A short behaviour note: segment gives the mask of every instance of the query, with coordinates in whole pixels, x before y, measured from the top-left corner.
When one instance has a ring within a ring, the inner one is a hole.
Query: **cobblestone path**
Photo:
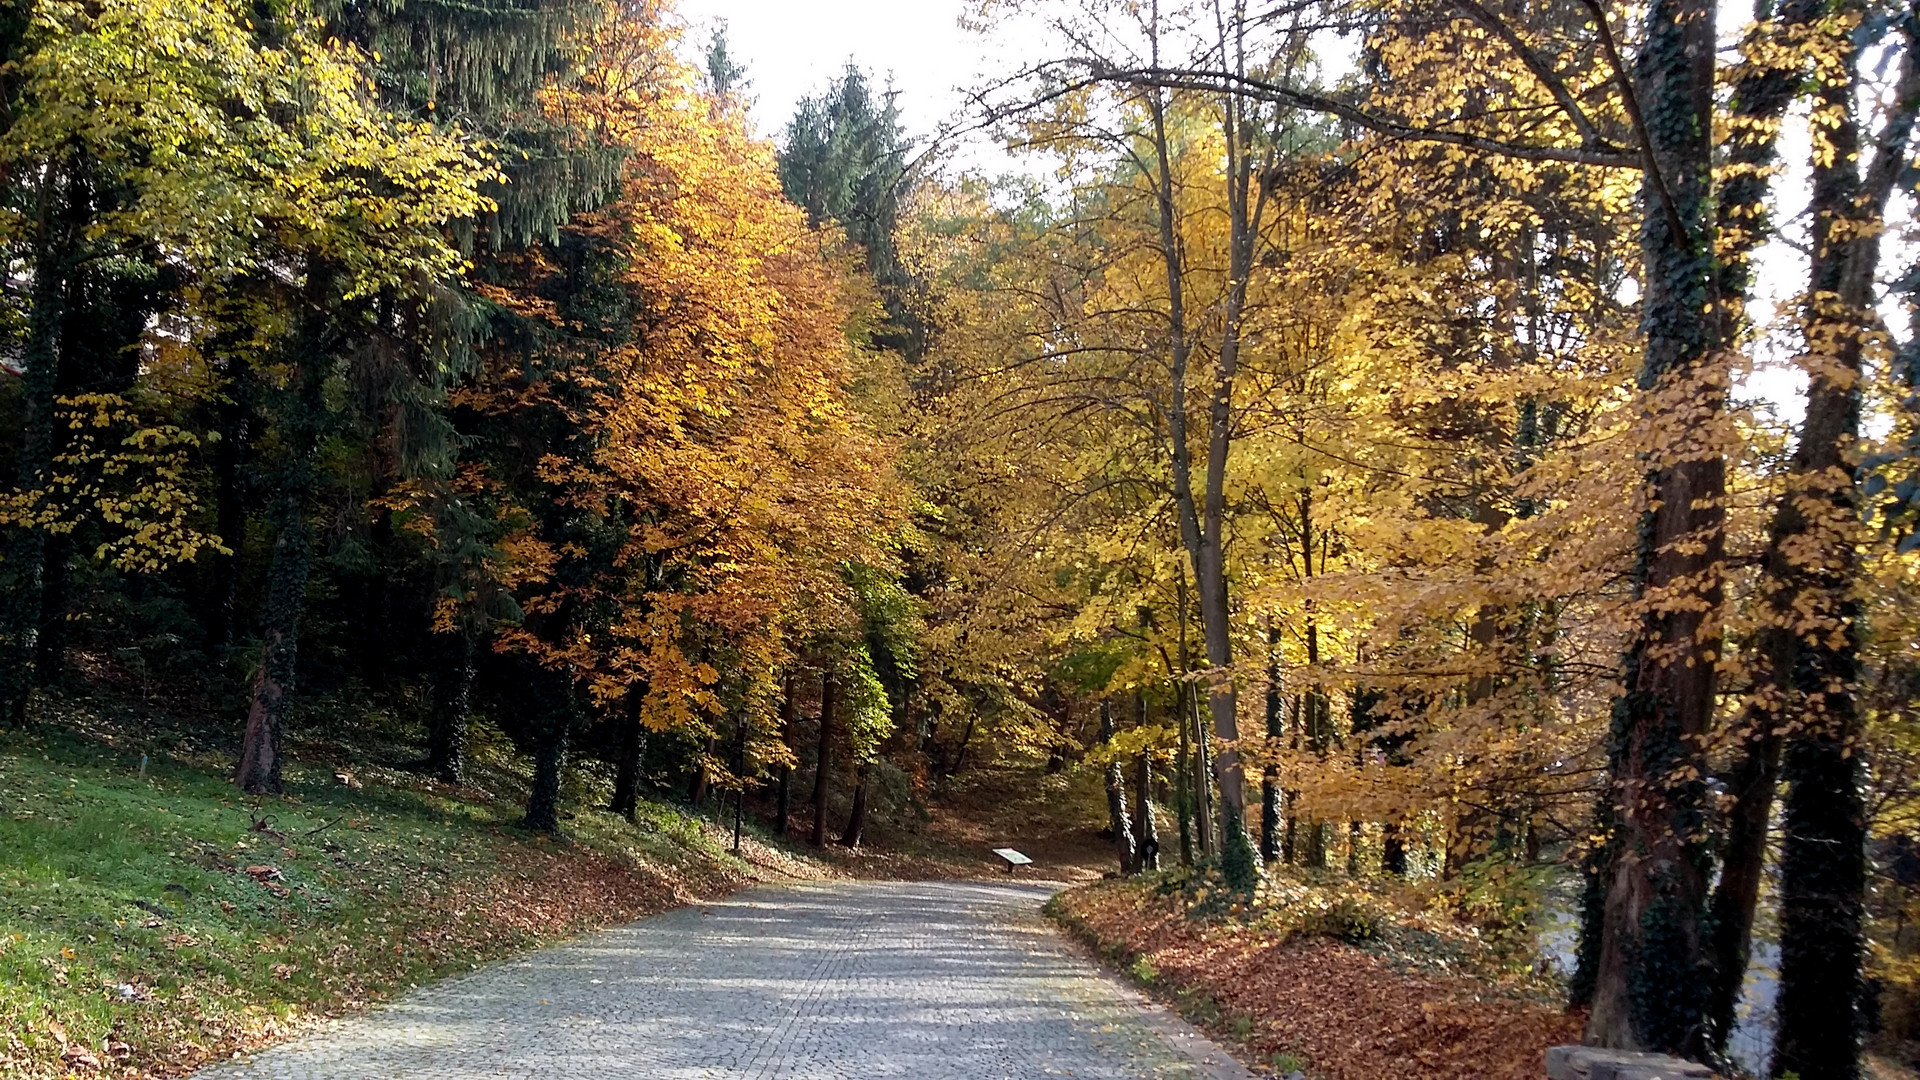
[[[935,883],[857,883],[757,888],[723,901],[682,909],[541,951],[413,992],[388,1006],[254,1056],[201,1070],[199,1080],[465,1080],[469,1078],[807,1080],[901,1077],[916,1080],[1031,1080],[1037,1078],[1248,1080],[1251,1075],[1184,1023],[1097,970],[1037,915],[1050,890],[1033,884]]]

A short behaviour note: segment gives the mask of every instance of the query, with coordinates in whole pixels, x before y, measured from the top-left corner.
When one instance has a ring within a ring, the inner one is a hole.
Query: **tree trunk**
[[[57,386],[66,285],[65,245],[52,242],[55,195],[44,187],[40,195],[40,231],[26,339],[21,353],[23,413],[15,491],[21,494],[45,492],[51,483]],[[39,527],[10,527],[3,562],[7,600],[5,653],[0,658],[0,719],[14,727],[25,725],[27,704],[33,690],[43,604],[47,533]],[[45,185],[51,188],[59,171],[51,167]]]
[[[1400,824],[1388,821],[1383,827],[1382,870],[1387,875],[1404,878],[1408,870],[1407,852]]]
[[[1278,635],[1273,620],[1269,618],[1267,628],[1268,665],[1265,710],[1268,761],[1262,772],[1262,809],[1259,849],[1263,862],[1274,863],[1281,859],[1282,807],[1281,776],[1276,759],[1284,733],[1284,705]]]
[[[1284,801],[1287,806],[1286,825],[1282,843],[1282,858],[1287,865],[1298,865],[1299,839],[1298,791],[1284,791]]]
[[[780,768],[777,784],[776,805],[774,829],[776,835],[782,838],[787,837],[791,822],[792,790],[792,765],[783,764]],[[785,677],[784,694],[781,713],[781,733],[782,745],[792,754],[796,737],[796,707],[793,676],[790,671]]]
[[[570,710],[563,704],[554,706],[555,711],[548,719],[535,752],[535,771],[522,824],[532,830],[548,833],[557,833],[559,829],[559,808],[570,733]]]
[[[1720,447],[1728,375],[1714,312],[1718,299],[1711,206],[1715,9],[1712,0],[1654,0],[1647,13],[1635,84],[1652,165],[1643,187],[1643,385],[1652,395],[1647,423],[1669,439],[1650,464],[1650,497],[1635,574],[1635,593],[1648,610],[1626,659],[1609,748],[1610,799],[1619,809],[1586,1042],[1603,1047],[1670,1053],[1697,1059],[1706,1052],[1704,1003],[1710,986],[1703,928],[1710,855],[1702,838],[1706,806],[1704,746],[1715,702],[1724,547],[1725,462]]]
[[[1134,859],[1135,872],[1157,871],[1160,867],[1159,855],[1160,843],[1153,811],[1152,790],[1153,769],[1151,753],[1142,751],[1137,760],[1135,783],[1135,812],[1134,831],[1137,844]],[[1148,707],[1144,693],[1135,692],[1136,726],[1145,728],[1148,720]]]
[[[288,485],[279,498],[274,547],[268,573],[268,597],[264,613],[261,651],[235,780],[247,794],[279,794],[282,789],[282,741],[296,669],[298,625],[303,612],[305,591],[313,557],[305,511],[305,485]]]
[[[68,611],[71,595],[71,563],[76,546],[71,535],[61,535],[48,538],[44,566],[44,586],[34,662],[36,686],[45,686],[58,682],[70,637]]]
[[[1303,864],[1312,869],[1326,869],[1328,864],[1327,824],[1317,819],[1310,819],[1307,824],[1307,839],[1305,852],[1303,856]]]
[[[1152,763],[1150,755],[1142,754],[1137,761],[1136,770],[1135,835],[1138,843],[1133,864],[1137,873],[1160,870],[1160,846],[1152,799]]]
[[[711,786],[712,775],[709,763],[717,749],[717,735],[708,735],[702,755],[696,764],[695,772],[690,784],[689,799],[691,805],[697,808],[703,805]]]
[[[867,814],[868,798],[868,781],[871,764],[863,760],[856,768],[856,783],[847,824],[840,839],[841,845],[849,847],[858,847],[862,841]]]
[[[477,674],[476,645],[470,632],[457,630],[452,633],[435,635],[440,661],[435,675],[433,709],[430,719],[426,772],[443,782],[457,784],[463,782],[466,757],[468,715],[470,711],[472,688]]]
[[[1331,715],[1331,704],[1322,686],[1316,682],[1302,696],[1308,748],[1320,758],[1328,757],[1332,748],[1334,733]],[[1307,837],[1305,850],[1302,857],[1304,865],[1312,869],[1325,869],[1327,865],[1327,827],[1317,816],[1308,815],[1307,824]],[[1309,615],[1305,635],[1307,661],[1311,665],[1318,665],[1320,658],[1317,620]],[[1307,528],[1311,518],[1310,493],[1303,493],[1302,525],[1303,541],[1311,576],[1311,535]]]
[[[1134,874],[1136,846],[1126,802],[1125,782],[1123,766],[1117,756],[1110,756],[1104,776],[1109,814],[1109,823],[1121,875]],[[1100,707],[1100,742],[1109,748],[1115,734],[1115,728],[1110,701],[1102,700]]]
[[[816,765],[815,783],[812,795],[813,815],[810,843],[817,848],[826,844],[826,817],[829,775],[831,766],[831,745],[835,706],[836,684],[832,674],[828,673],[823,678]]]
[[[219,406],[217,423],[220,439],[212,448],[217,534],[229,553],[209,553],[209,569],[202,618],[206,633],[205,647],[209,655],[217,656],[233,645],[242,552],[245,546],[246,503],[243,473],[252,432],[255,379],[245,358],[230,352],[222,361],[225,400]]]
[[[1176,800],[1179,835],[1180,858],[1183,866],[1193,866],[1195,853],[1193,839],[1191,798],[1192,760],[1185,683],[1180,683],[1176,691],[1176,719],[1179,731],[1179,738],[1176,762]]]
[[[625,696],[622,739],[613,792],[608,809],[632,822],[636,819],[640,775],[649,735],[642,721],[643,708],[649,684],[637,682],[630,685]]]
[[[1781,955],[1772,1074],[1810,1080],[1858,1080],[1865,1027],[1863,1007],[1868,814],[1863,791],[1862,717],[1854,694],[1859,675],[1859,501],[1850,454],[1859,437],[1863,349],[1877,322],[1872,307],[1886,204],[1906,165],[1908,141],[1920,100],[1920,43],[1908,28],[1893,103],[1863,183],[1858,103],[1862,41],[1842,28],[1833,43],[1846,51],[1842,77],[1829,72],[1819,85],[1814,114],[1833,120],[1824,132],[1833,153],[1815,153],[1810,204],[1813,246],[1807,324],[1809,382],[1806,415],[1776,520],[1786,570],[1775,607],[1792,615],[1796,638],[1778,676],[1788,678],[1803,720],[1785,749],[1786,803],[1780,881]],[[1844,13],[1864,14],[1864,3],[1846,3]]]
[[[1735,1026],[1736,1010],[1750,954],[1750,942],[1764,867],[1766,842],[1778,780],[1781,741],[1771,729],[1777,720],[1770,715],[1753,719],[1764,727],[1754,731],[1742,748],[1735,768],[1725,777],[1726,788],[1735,799],[1728,816],[1727,835],[1723,844],[1720,877],[1710,902],[1712,984],[1707,1009],[1710,1047],[1722,1055]]]
[[[1789,786],[1783,819],[1784,838],[1780,890],[1781,934],[1777,1028],[1772,1067],[1774,1077],[1796,1074],[1802,1080],[1859,1080],[1862,1023],[1867,814],[1862,796],[1861,758],[1851,701],[1829,700],[1817,729],[1794,738],[1786,750],[1784,769]],[[1822,674],[1841,676],[1841,649],[1834,648]]]
[[[1778,707],[1791,674],[1793,638],[1781,625],[1778,592],[1774,595],[1773,625],[1761,629],[1757,652],[1766,667],[1753,673],[1756,684],[1743,718],[1745,736],[1732,769],[1723,779],[1734,800],[1722,849],[1720,878],[1710,903],[1712,983],[1706,1014],[1711,1048],[1723,1056],[1734,1027],[1736,1009],[1750,955],[1750,944],[1764,865],[1769,824],[1775,802],[1781,749]],[[1769,168],[1777,158],[1778,122],[1792,102],[1804,76],[1806,53],[1791,37],[1823,8],[1816,0],[1786,0],[1774,20],[1756,25],[1753,34],[1768,56],[1792,58],[1791,66],[1750,61],[1734,88],[1728,108],[1745,122],[1728,126],[1728,177],[1716,199],[1720,255],[1721,339],[1732,343],[1745,331],[1744,301],[1751,284],[1750,254],[1767,232],[1766,203],[1770,185]],[[1782,521],[1777,514],[1770,533],[1767,575],[1778,578],[1784,557]]]
[[[1221,837],[1247,848],[1235,856],[1255,866],[1259,859],[1245,833],[1244,782],[1237,748],[1237,689],[1232,679],[1232,628],[1224,554],[1225,484],[1233,433],[1233,391],[1237,373],[1240,331],[1260,209],[1248,210],[1250,169],[1248,131],[1241,123],[1242,102],[1229,94],[1222,101],[1227,153],[1230,238],[1228,285],[1221,338],[1207,392],[1206,456],[1201,490],[1196,495],[1190,446],[1189,365],[1192,353],[1184,309],[1184,255],[1177,232],[1170,145],[1161,92],[1148,96],[1156,159],[1155,193],[1161,254],[1168,290],[1170,400],[1167,416],[1173,500],[1184,547],[1191,563],[1200,608],[1203,644],[1209,667],[1208,694],[1213,732],[1221,747],[1207,768],[1220,789]],[[1213,827],[1209,790],[1202,793],[1202,850]]]
[[[281,789],[281,742],[295,677],[298,633],[313,556],[306,504],[314,485],[323,411],[322,386],[328,358],[326,354],[330,277],[323,267],[309,267],[297,379],[283,417],[284,461],[277,482],[274,543],[268,570],[268,593],[262,619],[262,645],[236,777],[237,783],[249,794],[278,794]]]
[[[1211,858],[1217,854],[1215,842],[1213,804],[1214,770],[1218,759],[1210,752],[1208,728],[1199,708],[1199,696],[1197,688],[1190,698],[1193,708],[1188,719],[1194,728],[1195,811],[1194,820],[1199,851],[1202,856]]]

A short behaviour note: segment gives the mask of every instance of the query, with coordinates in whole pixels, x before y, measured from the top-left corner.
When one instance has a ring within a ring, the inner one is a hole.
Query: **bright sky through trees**
[[[965,0],[917,0],[911,4],[887,0],[822,0],[801,4],[771,0],[693,0],[680,8],[694,45],[703,48],[712,30],[724,21],[732,50],[747,68],[754,121],[763,132],[779,132],[802,97],[820,92],[850,59],[900,91],[900,104],[908,130],[918,138],[932,132],[963,104],[962,90],[982,72],[994,43],[958,26],[971,5]]]

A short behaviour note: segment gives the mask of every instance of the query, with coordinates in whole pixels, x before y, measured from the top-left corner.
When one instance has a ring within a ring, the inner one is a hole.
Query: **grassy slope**
[[[450,790],[402,773],[376,773],[341,785],[330,766],[289,768],[287,797],[262,803],[239,796],[215,759],[152,759],[141,777],[138,751],[65,734],[0,735],[0,1076],[174,1075],[412,986],[553,939],[764,879],[819,876],[829,871],[750,838],[744,860],[727,854],[728,835],[712,824],[665,805],[645,805],[639,829],[605,813],[582,811],[568,823],[569,840],[557,842],[513,827],[518,806],[475,789]]]

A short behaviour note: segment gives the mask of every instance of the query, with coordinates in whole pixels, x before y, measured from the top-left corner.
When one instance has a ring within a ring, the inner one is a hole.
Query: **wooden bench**
[[[1031,864],[1033,860],[1017,850],[1010,848],[992,848],[994,854],[1006,862],[1009,875],[1014,873],[1018,867]]]

